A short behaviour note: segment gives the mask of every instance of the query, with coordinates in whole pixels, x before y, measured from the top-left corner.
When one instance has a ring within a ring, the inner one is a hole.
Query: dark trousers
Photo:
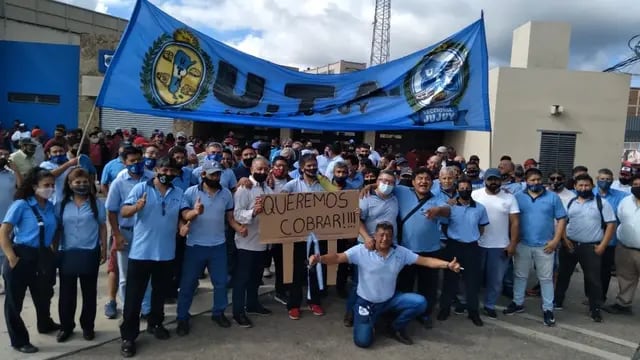
[[[427,301],[427,307],[423,316],[431,316],[437,296],[437,292],[439,287],[439,269],[433,269],[415,265],[405,266],[398,276],[397,289],[399,292],[406,293],[410,293],[415,292],[414,287],[417,280],[417,291],[420,295],[424,296]],[[433,252],[424,252],[418,253],[418,255],[428,257],[439,257],[442,251],[438,250]]]
[[[336,278],[336,288],[338,289],[345,290],[348,278],[351,272],[351,265],[347,263],[343,263],[338,265],[337,273]],[[342,239],[337,241],[337,252],[342,253],[346,251],[350,248],[355,245],[356,241],[355,239]]]
[[[294,244],[293,273],[293,280],[290,288],[289,301],[287,305],[287,309],[298,308],[301,306],[303,295],[303,287],[307,279],[307,274],[309,271],[309,284],[311,299],[307,299],[309,304],[320,304],[318,283],[316,280],[315,266],[308,271],[307,264],[309,254],[307,254],[306,243],[302,242],[297,242]]]
[[[605,303],[608,291],[611,278],[611,274],[615,266],[615,246],[608,246],[605,251],[601,257],[601,275],[602,297],[602,302]]]
[[[258,301],[258,290],[261,280],[264,267],[264,258],[266,255],[266,251],[253,251],[241,249],[237,249],[237,261],[235,271],[233,277],[234,284],[232,293],[233,315],[238,316],[245,313],[245,307],[249,310],[254,310],[262,308]]]
[[[478,296],[482,279],[481,264],[482,252],[477,242],[465,243],[453,240],[449,240],[444,251],[444,260],[449,261],[456,257],[461,266],[466,269],[459,274],[451,271],[445,271],[443,279],[443,288],[440,300],[440,309],[449,309],[454,300],[458,291],[459,278],[463,280],[466,298],[466,306],[469,314],[478,313]]]
[[[225,230],[225,235],[227,250],[227,262],[228,272],[229,276],[233,276],[236,263],[236,257],[237,249],[235,243],[235,232],[228,224]]]
[[[577,263],[579,263],[583,271],[585,287],[589,301],[590,310],[599,309],[602,305],[602,289],[600,269],[601,269],[601,257],[596,254],[594,250],[596,244],[579,244],[574,242],[574,250],[570,252],[564,245],[559,249],[559,272],[556,286],[554,299],[556,304],[561,305],[564,301],[566,292]]]
[[[181,236],[178,234],[176,234],[176,240],[175,257],[173,261],[173,269],[172,286],[170,291],[167,295],[167,297],[175,298],[177,299],[180,283],[182,276],[182,272],[183,266],[184,256],[186,245],[186,237]]]
[[[270,250],[268,250],[272,257],[274,262],[275,270],[275,290],[276,294],[286,294],[289,286],[283,283],[283,255],[282,244],[272,244]]]
[[[141,260],[129,259],[128,264],[126,290],[126,294],[123,311],[123,321],[120,327],[120,331],[122,339],[132,341],[136,339],[139,333],[141,307],[145,292],[150,278],[151,280],[151,310],[147,322],[150,327],[161,325],[164,319],[164,307],[166,295],[171,287],[171,282],[167,281],[173,277],[173,261],[163,261]]]
[[[22,310],[27,288],[29,288],[36,312],[38,328],[48,325],[52,321],[50,313],[50,305],[53,294],[53,287],[55,283],[55,277],[53,269],[45,275],[38,271],[37,249],[17,246],[13,249],[20,259],[14,268],[10,269],[8,261],[4,261],[3,276],[5,283],[5,298],[4,309],[5,319],[12,347],[20,347],[30,342],[28,331],[20,315]]]
[[[83,330],[89,331],[93,331],[95,322],[97,303],[97,291],[98,269],[96,268],[94,273],[78,275],[66,275],[60,274],[60,292],[58,308],[61,325],[61,328],[66,331],[72,331],[75,327],[74,317],[76,312],[78,281],[79,279],[82,297],[82,306],[80,318],[80,325]]]

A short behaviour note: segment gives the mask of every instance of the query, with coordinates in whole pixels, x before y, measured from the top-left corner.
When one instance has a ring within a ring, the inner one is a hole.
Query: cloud
[[[601,70],[612,65],[616,59],[624,59],[632,55],[626,44],[629,38],[638,32],[638,17],[640,10],[640,0],[619,0],[614,3],[608,0],[539,0],[535,2],[528,0],[404,0],[392,3],[391,24],[391,58],[397,58],[437,42],[476,20],[484,9],[490,60],[491,65],[504,65],[509,63],[512,33],[514,29],[530,20],[569,22],[572,26],[571,53],[571,68],[585,70]],[[317,66],[343,59],[368,63],[370,52],[375,0],[151,0],[154,4],[178,19],[243,51],[281,64],[300,67]],[[104,12],[123,14],[130,13],[135,2],[131,0],[67,0],[66,2]]]

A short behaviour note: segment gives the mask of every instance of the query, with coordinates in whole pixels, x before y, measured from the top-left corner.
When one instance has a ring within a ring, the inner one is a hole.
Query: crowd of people
[[[586,167],[577,165],[569,175],[556,170],[544,175],[533,158],[518,166],[507,154],[493,167],[482,169],[478,155],[466,159],[447,146],[440,146],[426,158],[411,150],[405,154],[377,151],[367,144],[333,142],[318,150],[312,142],[275,139],[242,144],[230,133],[219,142],[155,131],[146,139],[134,129],[109,131],[96,128],[83,138],[82,130],[57,126],[53,137],[47,140],[42,130],[16,122],[13,131],[0,133],[0,209],[4,218],[0,230],[3,264],[6,324],[13,349],[25,353],[36,352],[20,314],[28,287],[34,302],[39,333],[57,333],[57,342],[67,342],[74,334],[79,281],[82,301],[80,323],[84,340],[94,340],[99,267],[106,262],[108,303],[103,306],[106,318],[115,319],[122,304],[121,355],[134,357],[141,319],[146,320],[146,331],[159,340],[171,337],[164,325],[164,303],[177,302],[177,336],[186,336],[192,331],[189,311],[200,280],[208,276],[214,288],[211,318],[219,327],[253,327],[251,316],[273,314],[261,303],[257,293],[264,277],[275,276],[275,300],[286,306],[289,319],[300,320],[303,307],[318,317],[325,313],[321,303],[327,289],[315,280],[316,265],[339,264],[335,290],[345,301],[344,327],[353,327],[353,342],[360,347],[372,346],[375,324],[382,324],[399,343],[412,344],[405,327],[415,318],[427,329],[454,313],[467,314],[474,326],[484,326],[482,317],[497,318],[496,303],[501,294],[511,299],[503,314],[523,313],[525,295],[540,295],[544,325],[554,326],[576,265],[580,263],[585,281],[586,305],[594,322],[602,322],[602,310],[617,314],[629,314],[640,275],[640,177],[627,163],[616,173],[605,167],[590,175]],[[309,254],[306,243],[294,244],[293,283],[283,284],[282,244],[261,244],[258,220],[264,209],[262,199],[269,194],[344,190],[359,190],[359,238],[338,240],[338,253],[328,255],[326,241],[320,241],[320,254]],[[611,275],[615,272],[619,286],[617,297],[605,306]],[[58,325],[51,316],[50,303],[59,280]],[[534,267],[538,285],[527,290],[527,278]],[[232,291],[231,321],[226,315],[228,288]]]

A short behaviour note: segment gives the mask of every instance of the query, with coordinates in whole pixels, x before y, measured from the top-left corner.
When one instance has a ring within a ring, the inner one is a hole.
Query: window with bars
[[[16,103],[28,103],[50,105],[56,105],[60,103],[60,95],[41,94],[27,93],[23,93],[9,92],[8,95],[8,101]]]
[[[540,163],[539,167],[543,174],[543,179],[547,179],[549,174],[553,171],[560,170],[567,176],[571,175],[575,159],[576,133],[564,133],[543,131],[541,134],[539,161]]]

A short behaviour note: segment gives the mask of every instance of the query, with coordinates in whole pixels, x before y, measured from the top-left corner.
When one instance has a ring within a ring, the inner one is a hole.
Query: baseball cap
[[[535,159],[531,158],[528,158],[523,164],[524,167],[533,166],[537,166],[539,164]]]
[[[621,173],[625,172],[626,173],[632,173],[632,168],[629,166],[622,166],[620,170]]]
[[[469,159],[469,161],[478,161],[480,160],[478,156],[476,155],[471,155]]]
[[[33,129],[31,133],[31,136],[34,137],[39,137],[43,135],[44,134],[43,130],[39,129]]]
[[[303,149],[300,154],[302,155],[300,156],[308,155],[306,154],[311,154],[314,152],[311,150],[307,149]]]
[[[492,177],[494,177],[501,178],[501,174],[499,170],[496,168],[489,168],[491,169],[487,169],[484,174],[484,179],[488,179]]]
[[[400,171],[400,176],[404,176],[408,175],[412,176],[413,174],[413,172],[411,168],[409,167],[402,167]]]
[[[181,132],[177,132],[176,135],[176,139],[179,138],[186,138],[186,136],[184,132],[180,131]]]
[[[138,137],[133,141],[133,145],[136,146],[147,146],[148,144],[145,138],[141,137]]]
[[[208,175],[213,174],[217,172],[221,172],[224,170],[223,169],[219,163],[215,161],[207,160],[203,163],[202,168],[202,172],[206,173]]]
[[[26,138],[21,138],[19,141],[19,145],[35,145],[33,146],[37,145],[32,141],[30,137],[24,137]]]
[[[405,159],[407,158],[401,157],[397,157],[395,161],[397,166],[398,165],[406,164],[409,162]]]
[[[436,151],[438,153],[446,153],[448,150],[449,149],[445,146],[439,146]]]

